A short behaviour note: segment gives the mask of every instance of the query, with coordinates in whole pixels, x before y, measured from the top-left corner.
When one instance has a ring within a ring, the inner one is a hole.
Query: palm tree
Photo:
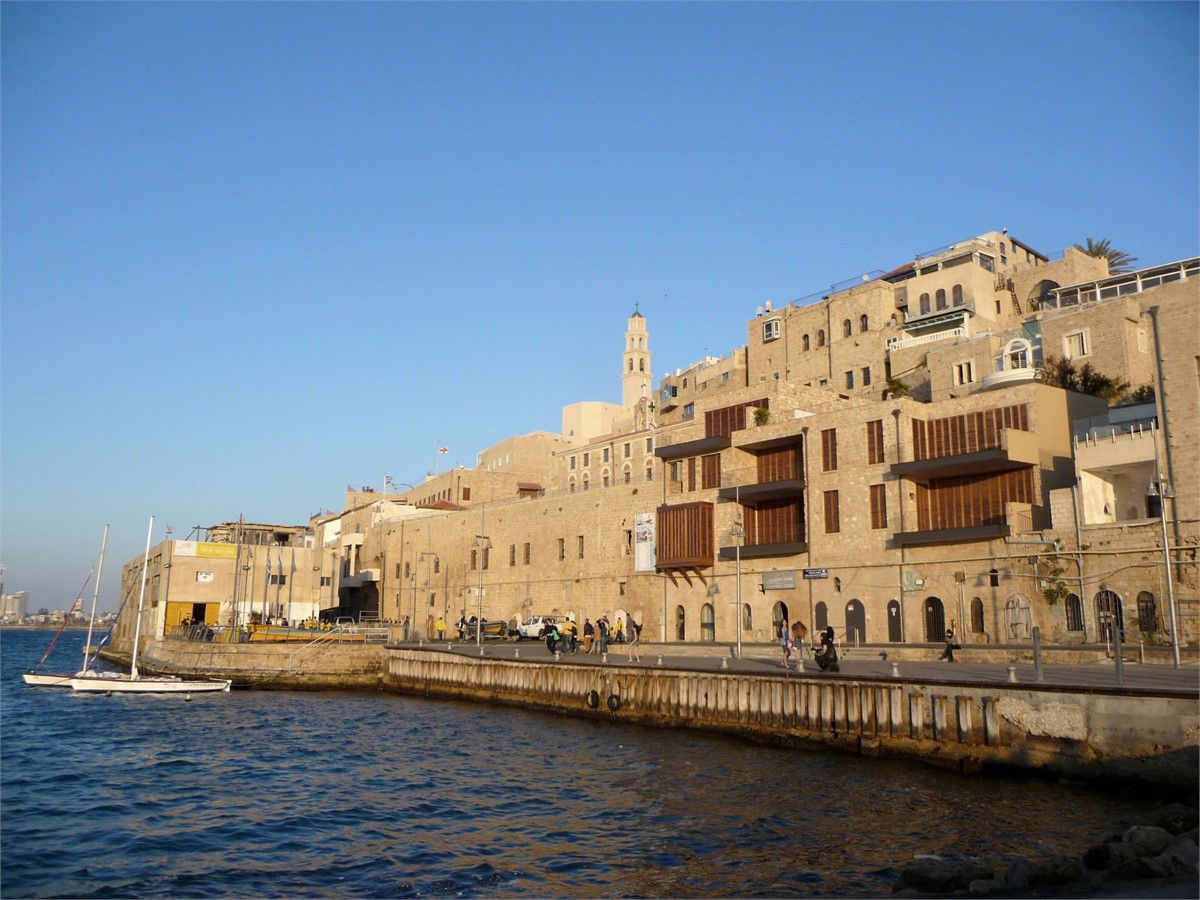
[[[1074,244],[1075,249],[1095,258],[1103,258],[1108,260],[1110,273],[1117,274],[1128,271],[1138,260],[1123,251],[1113,247],[1109,239],[1104,239],[1097,241],[1088,236],[1086,245]]]

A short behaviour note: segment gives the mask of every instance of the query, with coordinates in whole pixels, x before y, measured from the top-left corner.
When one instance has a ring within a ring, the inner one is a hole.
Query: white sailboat
[[[150,520],[143,563],[131,663],[131,673],[100,673],[87,669],[69,680],[70,687],[75,691],[97,693],[168,693],[229,692],[231,685],[231,680],[189,680],[171,676],[149,676],[140,674],[137,665],[147,572],[154,521],[153,515]]]

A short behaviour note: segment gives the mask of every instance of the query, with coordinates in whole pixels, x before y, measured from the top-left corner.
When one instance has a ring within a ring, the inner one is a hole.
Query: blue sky
[[[321,509],[341,509],[344,486],[418,480],[437,465],[475,465],[477,452],[512,434],[559,429],[562,406],[582,400],[618,401],[624,325],[636,302],[648,320],[655,380],[706,355],[725,355],[745,342],[747,322],[766,298],[779,304],[978,233],[1003,228],[1052,257],[1088,236],[1108,238],[1148,266],[1198,253],[1198,36],[1196,3],[632,4],[2,3],[0,60],[2,287],[0,317],[0,554],[6,591],[31,590],[31,607],[65,608],[96,559],[104,522],[113,526],[100,606],[115,609],[118,565],[140,553],[150,513],[176,534],[230,519],[299,524]]]

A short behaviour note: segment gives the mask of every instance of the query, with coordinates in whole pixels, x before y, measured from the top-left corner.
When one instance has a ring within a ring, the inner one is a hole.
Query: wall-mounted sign
[[[796,586],[796,574],[794,570],[786,571],[772,571],[763,573],[762,578],[762,584],[763,590],[777,590],[794,589]]]
[[[827,568],[807,568],[803,570],[803,578],[807,580],[822,579],[826,579],[829,577]]]

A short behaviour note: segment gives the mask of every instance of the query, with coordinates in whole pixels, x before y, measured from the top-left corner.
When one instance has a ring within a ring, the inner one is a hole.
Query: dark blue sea
[[[1136,819],[1153,801],[1137,792],[1034,779],[960,776],[915,764],[761,746],[729,738],[473,704],[415,699],[379,693],[289,693],[246,691],[192,696],[77,695],[68,690],[24,687],[19,673],[42,656],[50,632],[0,631],[0,897],[49,897],[675,897],[884,895],[913,854],[982,857],[1072,855]],[[83,634],[67,633],[51,661],[58,670],[77,669]]]

